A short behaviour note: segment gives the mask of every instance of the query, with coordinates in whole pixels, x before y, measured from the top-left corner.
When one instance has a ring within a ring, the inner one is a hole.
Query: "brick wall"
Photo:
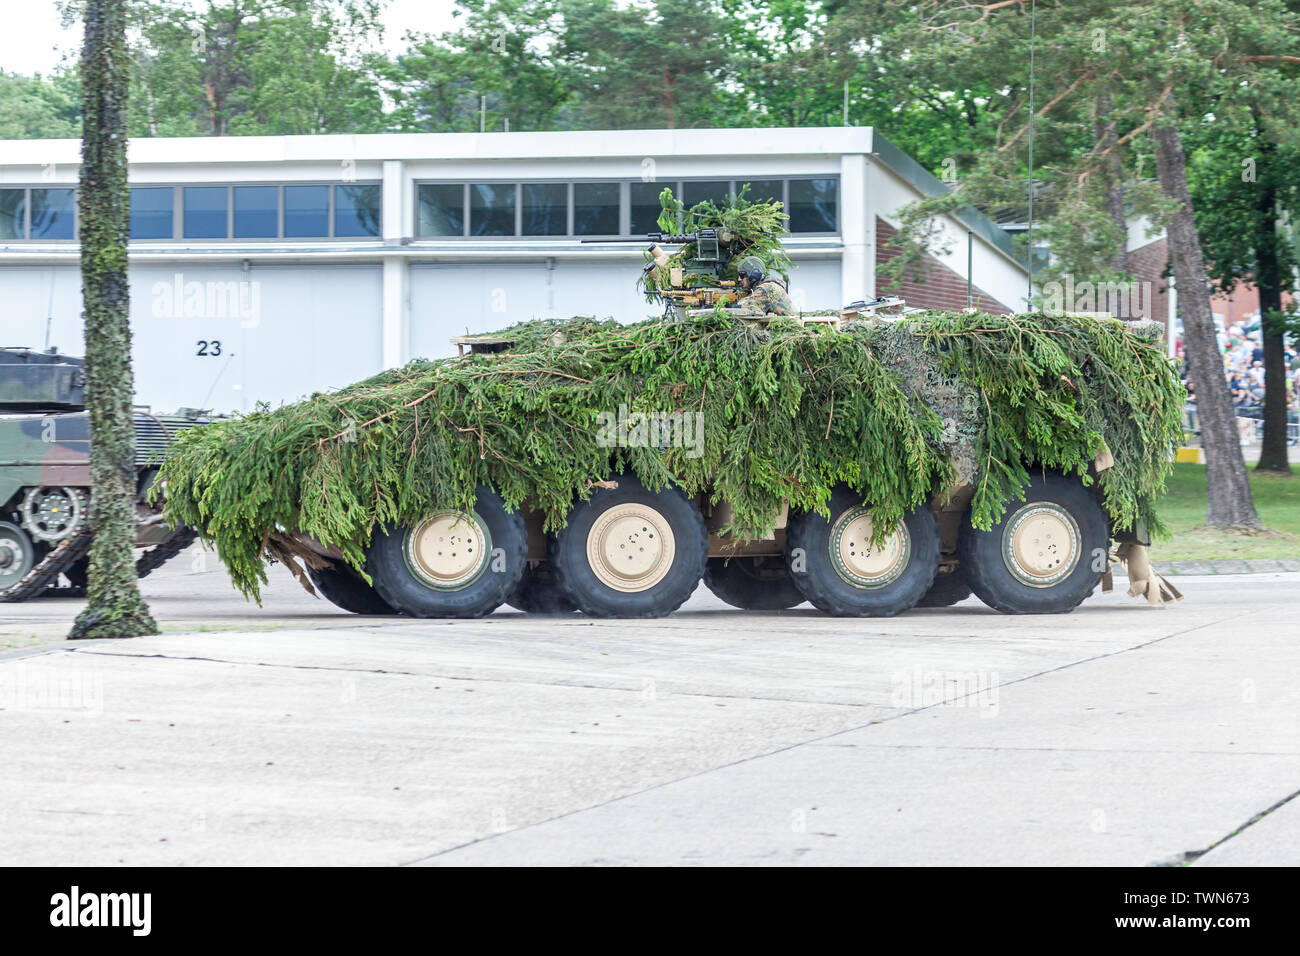
[[[930,255],[924,255],[922,264],[923,278],[919,279],[909,276],[898,286],[887,288],[877,282],[877,295],[900,294],[909,306],[930,309],[955,310],[965,309],[967,302],[967,284],[964,278]],[[876,264],[879,276],[879,266],[900,253],[889,244],[898,231],[877,216],[876,221]],[[973,305],[983,311],[1010,312],[1010,308],[976,286],[972,286]]]
[[[1151,297],[1151,307],[1147,318],[1166,323],[1168,315],[1168,279],[1163,275],[1169,260],[1167,239],[1163,237],[1144,246],[1129,252],[1127,256],[1128,270],[1140,284],[1150,283]],[[1142,285],[1141,297],[1145,308],[1146,286]]]

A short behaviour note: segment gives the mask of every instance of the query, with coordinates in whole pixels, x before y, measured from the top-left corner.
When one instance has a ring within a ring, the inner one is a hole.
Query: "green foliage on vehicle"
[[[178,437],[163,472],[170,521],[193,526],[217,549],[239,589],[256,598],[268,557],[284,557],[286,536],[298,531],[335,547],[356,567],[377,525],[415,523],[437,510],[469,507],[478,482],[492,485],[513,508],[525,502],[545,514],[548,529],[561,527],[574,500],[588,496],[593,483],[630,470],[651,488],[670,483],[734,506],[729,530],[741,538],[761,536],[787,498],[794,509],[822,508],[835,484],[848,483],[880,517],[877,527],[888,529],[910,508],[959,484],[975,481],[974,521],[986,528],[1022,490],[1030,462],[1084,475],[1105,441],[1117,464],[1097,477],[1103,502],[1122,528],[1140,518],[1157,528],[1154,512],[1180,432],[1181,385],[1157,345],[1118,323],[1073,317],[919,314],[891,324],[854,323],[843,331],[777,318],[764,329],[720,313],[676,324],[654,320],[628,326],[588,319],[529,322],[500,333],[517,343],[506,352],[408,364],[332,394],[190,431]],[[630,416],[698,412],[703,431],[698,447],[613,447],[602,439],[601,416],[622,411]]]

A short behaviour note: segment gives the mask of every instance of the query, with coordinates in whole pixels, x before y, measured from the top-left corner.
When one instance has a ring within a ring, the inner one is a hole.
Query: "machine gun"
[[[736,281],[725,279],[727,267],[734,255],[732,236],[724,230],[702,229],[690,234],[650,233],[644,236],[607,239],[583,239],[583,243],[649,243],[648,252],[651,260],[644,269],[645,277],[654,274],[653,285],[647,285],[648,292],[666,304],[666,312],[679,315],[683,309],[708,309],[733,303],[748,294],[737,286]],[[695,244],[695,254],[676,266],[672,265],[670,256],[659,244],[683,245],[688,243]]]

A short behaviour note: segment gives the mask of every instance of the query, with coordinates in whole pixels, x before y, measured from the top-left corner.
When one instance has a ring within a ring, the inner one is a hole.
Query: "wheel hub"
[[[5,522],[0,524],[0,590],[6,589],[19,581],[31,568],[33,556],[30,545],[21,529],[14,525]]]
[[[64,487],[41,487],[30,489],[25,497],[21,507],[23,525],[34,539],[54,543],[65,537],[80,523],[84,509],[81,494],[77,489]]]
[[[1003,555],[1006,566],[1015,578],[1030,587],[1047,588],[1064,579],[1076,568],[1081,555],[1081,536],[1077,523],[1067,510],[1052,502],[1035,502],[1017,510],[1007,523],[1003,538]]]
[[[593,525],[587,537],[587,558],[592,571],[601,582],[612,589],[626,593],[635,593],[651,589],[666,576],[672,565],[675,553],[675,538],[667,520],[651,506],[638,503],[626,503],[613,506],[601,515]]]
[[[874,524],[869,509],[859,507],[845,512],[834,522],[830,538],[830,555],[837,572],[847,582],[857,587],[869,589],[883,587],[901,576],[910,556],[911,538],[901,521],[880,547],[873,547]]]
[[[478,516],[461,512],[443,512],[426,519],[407,534],[405,549],[408,568],[426,585],[441,590],[455,590],[470,584],[480,576],[487,566],[491,551],[491,537]]]

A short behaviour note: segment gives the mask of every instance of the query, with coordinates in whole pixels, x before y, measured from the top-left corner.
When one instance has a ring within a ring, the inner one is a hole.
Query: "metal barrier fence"
[[[1254,445],[1262,443],[1264,426],[1263,419],[1236,417],[1237,424],[1242,443],[1246,445]],[[1295,446],[1300,442],[1300,423],[1290,421],[1287,425],[1287,445]]]
[[[1248,417],[1238,415],[1236,419],[1239,435],[1243,445],[1257,445],[1262,443],[1264,424],[1262,418]],[[1195,407],[1187,407],[1184,412],[1184,428],[1188,437],[1198,443],[1201,436],[1199,419]],[[1289,421],[1286,427],[1287,444],[1291,446],[1300,445],[1300,421],[1296,421],[1296,412],[1288,412]]]

